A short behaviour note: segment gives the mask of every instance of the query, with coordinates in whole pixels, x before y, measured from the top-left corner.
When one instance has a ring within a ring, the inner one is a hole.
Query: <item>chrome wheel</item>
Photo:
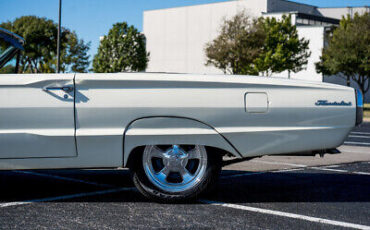
[[[151,145],[144,148],[143,159],[143,166],[145,173],[150,181],[157,187],[167,192],[181,192],[192,188],[200,182],[205,173],[207,165],[207,153],[204,146],[194,145],[161,145]]]

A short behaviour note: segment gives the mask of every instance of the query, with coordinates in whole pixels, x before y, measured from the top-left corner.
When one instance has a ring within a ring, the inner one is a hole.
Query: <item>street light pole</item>
[[[61,10],[62,0],[59,0],[59,16],[58,27],[57,48],[57,73],[61,72],[60,71],[60,47],[61,43],[60,45],[61,35]]]

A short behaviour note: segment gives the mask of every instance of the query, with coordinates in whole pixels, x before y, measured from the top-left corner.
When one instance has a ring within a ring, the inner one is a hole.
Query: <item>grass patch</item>
[[[363,109],[363,117],[366,118],[370,119],[370,103],[365,103]]]
[[[363,117],[366,118],[370,118],[370,111],[369,110],[365,110],[363,114]]]

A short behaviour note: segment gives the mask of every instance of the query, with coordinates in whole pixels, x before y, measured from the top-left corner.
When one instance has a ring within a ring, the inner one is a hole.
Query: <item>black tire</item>
[[[148,178],[143,167],[142,161],[143,153],[143,147],[137,154],[130,166],[130,169],[133,181],[138,190],[147,198],[154,201],[158,202],[167,203],[172,203],[187,202],[195,200],[203,193],[210,192],[214,188],[218,181],[222,165],[222,155],[217,151],[211,152],[207,148],[207,164],[205,172],[201,179],[199,183],[185,191],[179,192],[171,192],[163,190],[154,185]]]

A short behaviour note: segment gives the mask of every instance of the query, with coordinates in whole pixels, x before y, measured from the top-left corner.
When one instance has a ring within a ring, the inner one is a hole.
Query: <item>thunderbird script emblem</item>
[[[351,106],[352,104],[351,102],[347,102],[343,101],[339,102],[333,101],[335,102],[330,102],[327,100],[319,100],[314,104],[317,106]]]

